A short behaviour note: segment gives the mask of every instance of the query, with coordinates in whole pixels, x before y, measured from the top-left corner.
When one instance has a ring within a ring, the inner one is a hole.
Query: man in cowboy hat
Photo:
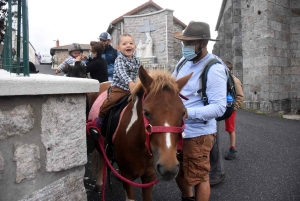
[[[174,33],[174,37],[182,41],[182,51],[183,57],[176,66],[173,74],[175,77],[180,78],[192,72],[194,73],[186,85],[181,91],[182,96],[183,95],[190,99],[184,102],[186,109],[186,116],[185,123],[186,127],[184,133],[184,140],[182,152],[177,156],[180,163],[180,170],[176,180],[178,186],[182,193],[182,201],[208,201],[210,196],[210,185],[209,181],[210,161],[210,154],[215,138],[217,130],[216,122],[215,118],[223,115],[226,109],[226,89],[227,78],[225,70],[226,66],[221,59],[207,51],[207,47],[208,41],[217,41],[210,38],[210,29],[208,23],[191,21],[183,32],[178,32]],[[200,88],[201,82],[199,78],[204,68],[212,59],[216,59],[217,63],[212,64],[207,74],[206,93],[209,105],[204,105]],[[195,189],[195,196],[193,196],[193,186]]]

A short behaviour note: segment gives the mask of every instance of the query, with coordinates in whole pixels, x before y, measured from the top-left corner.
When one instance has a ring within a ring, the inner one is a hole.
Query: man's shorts
[[[194,186],[209,179],[210,163],[210,152],[212,148],[214,139],[216,134],[209,134],[211,135],[206,135],[193,138],[185,138],[183,141],[183,147],[182,151],[178,155],[178,160],[180,163],[180,169],[178,175],[184,178],[190,186]]]
[[[225,120],[225,131],[227,132],[231,132],[235,131],[235,123],[236,115],[236,111],[234,110],[230,117],[226,119]]]

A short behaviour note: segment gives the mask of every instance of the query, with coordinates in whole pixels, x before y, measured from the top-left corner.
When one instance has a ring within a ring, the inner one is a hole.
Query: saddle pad
[[[93,104],[89,113],[88,119],[90,120],[94,120],[99,114],[100,108],[102,104],[107,97],[107,90],[105,91],[103,91],[97,98]]]
[[[103,91],[97,98],[93,104],[89,113],[88,119],[90,120],[94,120],[99,114],[100,108],[104,101],[107,97],[107,90],[105,91]],[[119,121],[118,125],[113,135],[112,139],[114,140],[115,137],[118,129],[119,127],[120,121]],[[123,116],[123,114],[125,110],[127,107],[126,105],[125,107],[122,111],[120,115],[120,120],[121,120]]]

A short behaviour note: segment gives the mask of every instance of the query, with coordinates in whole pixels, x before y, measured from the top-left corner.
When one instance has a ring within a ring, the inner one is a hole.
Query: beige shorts
[[[190,186],[194,186],[209,179],[210,163],[210,152],[212,148],[214,139],[216,134],[209,134],[211,135],[206,135],[193,138],[187,138],[183,140],[183,147],[182,151],[178,155],[178,160],[180,163],[180,169],[178,175],[184,178]]]

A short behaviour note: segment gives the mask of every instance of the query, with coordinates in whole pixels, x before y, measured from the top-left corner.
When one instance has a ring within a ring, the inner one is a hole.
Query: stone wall
[[[299,16],[293,16],[291,12],[291,8],[300,8],[299,1],[291,0],[282,1],[264,0],[248,0],[244,1],[228,0],[226,3],[218,29],[220,41],[215,44],[213,52],[225,60],[229,60],[233,61],[234,67],[234,74],[242,81],[244,90],[246,107],[252,108],[253,104],[250,102],[259,102],[260,110],[267,112],[276,112],[283,111],[288,112],[300,110],[299,104],[300,100],[299,95],[300,91],[299,84],[300,65],[299,60],[299,51],[300,29]]]
[[[50,76],[34,74],[29,78],[15,77],[3,70],[0,70],[0,84],[3,88],[0,93],[0,200],[19,201],[47,201],[51,200],[56,201],[72,200],[77,201],[82,201],[87,200],[85,189],[83,184],[84,170],[84,166],[87,161],[85,125],[86,92],[98,91],[99,87],[99,83],[93,80],[74,78],[70,78],[59,76]],[[33,87],[29,90],[26,88],[29,86]]]
[[[182,48],[181,41],[177,39],[174,38],[173,45],[174,55],[173,53],[174,59],[174,63],[176,63],[181,59],[183,55],[182,54]],[[178,32],[182,32],[183,30],[182,26],[177,23],[174,23],[173,32],[173,33]]]

